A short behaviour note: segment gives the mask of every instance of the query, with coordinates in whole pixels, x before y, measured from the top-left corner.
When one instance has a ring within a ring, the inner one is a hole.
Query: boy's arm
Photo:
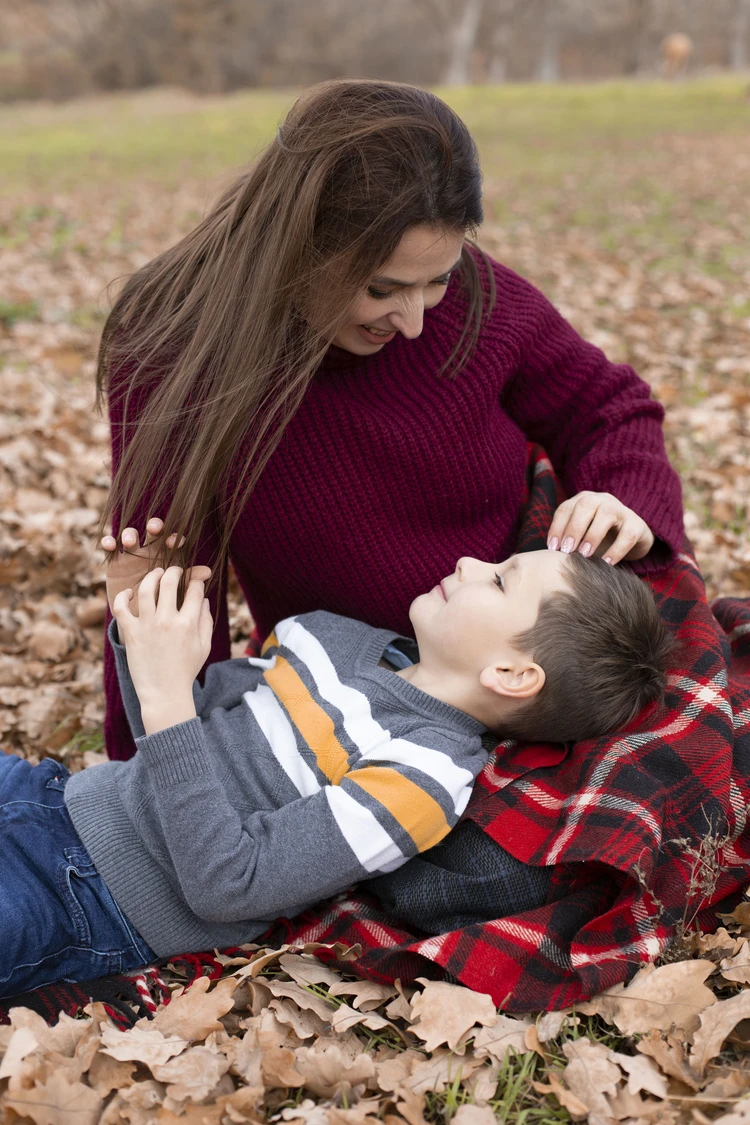
[[[474,773],[453,763],[447,754],[425,748],[425,755],[439,755],[446,780],[450,774],[454,792],[437,799],[439,784],[431,783],[421,794],[413,779],[416,771],[389,761],[388,766],[368,763],[346,775],[339,785],[325,785],[276,810],[240,811],[212,769],[203,726],[196,719],[137,740],[139,758],[148,771],[159,819],[184,898],[194,913],[205,920],[217,922],[273,918],[294,913],[355,883],[400,866],[414,855],[439,842],[458,821],[473,786]],[[487,757],[477,755],[477,770]]]

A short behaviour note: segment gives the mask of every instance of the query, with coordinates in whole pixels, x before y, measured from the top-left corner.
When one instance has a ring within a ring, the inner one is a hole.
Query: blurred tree
[[[733,70],[742,71],[748,68],[748,39],[750,31],[750,0],[735,0],[733,16],[731,23],[730,40],[730,63]]]
[[[559,80],[560,74],[560,53],[561,31],[564,16],[563,7],[563,0],[538,0],[540,29],[540,44],[535,76],[536,80],[542,82],[553,82]]]

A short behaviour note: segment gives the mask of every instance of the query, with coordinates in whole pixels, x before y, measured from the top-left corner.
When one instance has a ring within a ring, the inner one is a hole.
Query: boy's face
[[[498,565],[466,557],[458,561],[455,571],[429,592],[416,598],[410,608],[410,617],[420,649],[420,660],[459,670],[478,673],[487,666],[504,660],[516,651],[511,644],[511,638],[535,625],[541,600],[546,594],[570,589],[565,577],[568,556],[556,551],[541,550],[515,555]]]

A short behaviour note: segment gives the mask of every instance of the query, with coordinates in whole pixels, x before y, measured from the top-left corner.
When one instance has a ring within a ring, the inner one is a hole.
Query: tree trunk
[[[730,60],[731,68],[735,71],[745,71],[748,66],[748,59],[747,42],[750,29],[750,0],[735,0],[735,10],[731,29]]]
[[[466,85],[469,79],[469,67],[471,56],[476,40],[482,13],[483,0],[465,0],[465,4],[459,21],[452,34],[453,46],[445,77],[445,84],[457,86]]]
[[[490,60],[488,70],[488,81],[493,84],[500,84],[505,81],[507,68],[507,55],[512,33],[512,25],[516,7],[516,0],[510,0],[510,3],[505,5],[499,15],[491,34],[490,45]]]
[[[626,68],[627,73],[637,74],[644,70],[646,61],[646,51],[648,36],[648,26],[651,13],[651,0],[634,0],[632,7],[632,44],[630,54]]]
[[[558,7],[561,0],[543,0],[542,11],[542,37],[541,48],[536,71],[536,80],[540,82],[555,82],[559,79],[560,21]]]

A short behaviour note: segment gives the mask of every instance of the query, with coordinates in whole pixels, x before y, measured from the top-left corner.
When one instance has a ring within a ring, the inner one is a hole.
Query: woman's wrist
[[[197,717],[192,691],[186,694],[181,692],[178,696],[170,691],[169,697],[141,702],[141,718],[146,735],[150,735]]]

